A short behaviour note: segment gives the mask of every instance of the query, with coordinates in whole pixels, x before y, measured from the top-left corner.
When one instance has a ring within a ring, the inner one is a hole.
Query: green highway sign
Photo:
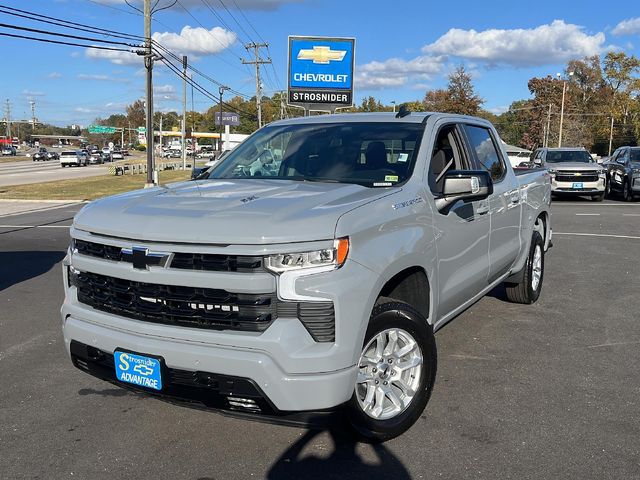
[[[138,127],[137,130],[137,132],[141,133],[145,133],[146,131],[146,127]]]
[[[116,132],[116,127],[105,126],[97,125],[92,125],[88,127],[89,134],[90,133],[94,133],[111,134]]]

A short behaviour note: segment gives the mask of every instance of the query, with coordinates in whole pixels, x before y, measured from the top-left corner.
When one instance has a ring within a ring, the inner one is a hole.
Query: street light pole
[[[563,127],[564,108],[566,89],[567,84],[567,80],[566,77],[563,81],[562,101],[561,108],[560,124],[559,131],[559,136],[558,145],[559,149],[562,145]],[[567,74],[571,76],[575,73],[572,71]],[[560,74],[557,75],[560,76]]]
[[[396,111],[396,101],[391,101],[391,102],[393,106],[393,113],[397,112]]]
[[[222,134],[224,130],[224,128],[222,118],[223,116],[222,99],[224,91],[229,89],[229,87],[225,86],[220,86],[219,89],[219,105],[220,115],[219,117],[220,129],[219,150],[221,154],[222,152]]]

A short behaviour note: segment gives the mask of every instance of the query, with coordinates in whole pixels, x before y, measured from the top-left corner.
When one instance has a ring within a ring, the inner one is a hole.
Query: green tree
[[[431,90],[426,93],[424,100],[424,104],[427,110],[432,111],[445,112],[469,115],[477,115],[484,101],[481,97],[476,94],[472,81],[471,75],[465,69],[462,64],[457,69],[448,76],[449,81],[446,89]]]

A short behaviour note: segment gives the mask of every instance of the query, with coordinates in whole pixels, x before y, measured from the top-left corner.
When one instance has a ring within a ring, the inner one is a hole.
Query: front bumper
[[[78,342],[112,355],[117,348],[163,358],[168,368],[242,378],[255,383],[275,412],[290,412],[324,410],[345,403],[352,395],[357,373],[356,364],[371,309],[366,303],[376,277],[369,270],[355,262],[347,261],[341,269],[300,278],[293,286],[296,294],[333,300],[335,308],[335,342],[317,343],[297,317],[280,315],[264,332],[248,332],[208,330],[151,323],[127,318],[94,309],[77,301],[77,288],[68,286],[65,267],[66,298],[61,310],[65,343],[68,353],[72,355],[72,342]],[[251,282],[236,274],[195,274],[167,269],[156,275],[169,285],[196,281],[211,288],[265,288],[258,276],[252,276]],[[86,271],[99,270],[116,277],[138,280],[137,276],[156,277],[152,272],[134,272],[130,265],[100,262],[87,258],[74,257],[74,266]],[[114,378],[106,379],[125,387]]]
[[[606,182],[606,178],[601,178],[597,181],[593,182],[568,182],[558,181],[552,176],[551,190],[553,194],[562,194],[585,195],[596,195],[605,193]],[[575,183],[581,183],[581,187],[576,187]]]

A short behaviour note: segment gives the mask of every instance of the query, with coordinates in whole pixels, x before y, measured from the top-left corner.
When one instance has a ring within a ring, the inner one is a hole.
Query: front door
[[[489,205],[487,199],[478,201],[459,201],[444,212],[435,211],[434,224],[436,235],[436,245],[438,256],[437,280],[438,290],[438,310],[436,318],[440,319],[459,307],[486,287],[489,268]],[[428,175],[429,188],[436,198],[442,191],[442,177],[447,170],[470,170],[472,165],[460,125],[448,123],[440,126],[434,144]]]

